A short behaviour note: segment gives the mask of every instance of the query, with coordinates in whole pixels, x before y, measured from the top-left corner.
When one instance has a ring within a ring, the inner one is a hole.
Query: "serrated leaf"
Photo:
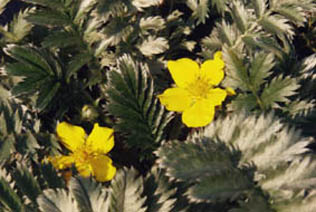
[[[54,97],[58,91],[61,85],[60,82],[50,81],[47,82],[47,83],[42,86],[41,85],[41,90],[40,94],[37,99],[36,104],[39,110],[43,110],[51,101]]]
[[[143,178],[138,176],[136,170],[132,168],[128,170],[126,169],[122,169],[118,171],[114,179],[111,183],[110,198],[110,205],[109,212],[118,212],[116,211],[125,212],[145,212],[147,208],[143,206],[146,199],[145,197],[142,197],[143,187]]]
[[[0,200],[3,205],[8,209],[11,211],[13,211],[22,212],[24,209],[23,203],[21,199],[16,193],[10,186],[8,182],[2,177],[0,177]]]
[[[156,38],[152,36],[150,36],[138,47],[142,54],[146,56],[151,56],[153,55],[162,53],[166,51],[169,47],[168,41],[165,38],[161,37]]]
[[[189,8],[193,11],[192,16],[198,20],[197,24],[202,23],[204,24],[206,20],[209,16],[209,0],[187,0],[186,2]]]
[[[253,3],[255,11],[256,17],[259,18],[264,14],[266,7],[266,0],[251,0],[252,4]]]
[[[144,8],[147,8],[153,6],[157,6],[161,4],[162,2],[162,0],[132,0],[131,2],[133,6],[135,6],[139,11],[143,11]]]
[[[34,10],[32,9],[27,9],[23,11],[21,11],[16,15],[14,16],[13,20],[9,23],[8,28],[9,32],[11,32],[14,39],[12,39],[9,37],[7,38],[8,42],[13,42],[15,43],[21,41],[24,37],[28,35],[31,30],[33,26],[33,25],[25,20],[25,16],[26,17]]]
[[[187,194],[191,201],[199,202],[202,201],[224,201],[230,199],[239,195],[250,186],[250,182],[247,177],[243,176],[241,171],[237,169],[239,155],[238,151],[229,148],[219,142],[216,142],[208,138],[197,138],[183,143],[176,141],[159,148],[156,154],[159,158],[158,163],[161,168],[165,168],[168,176],[177,180],[192,184],[194,185],[188,190]]]
[[[109,113],[115,117],[118,120],[116,126],[117,131],[125,133],[127,138],[126,142],[129,146],[151,151],[155,149],[160,142],[164,139],[164,129],[170,118],[170,113],[166,112],[159,103],[154,95],[154,88],[153,81],[149,74],[148,66],[134,61],[130,56],[125,55],[117,61],[118,66],[117,69],[110,71],[108,77],[108,84],[105,91],[109,101],[108,108]]]
[[[54,10],[60,10],[64,9],[64,3],[63,5],[62,1],[58,0],[50,1],[52,0],[22,0],[28,3],[35,4],[50,8]]]
[[[285,35],[291,38],[293,37],[294,33],[292,26],[288,23],[288,20],[281,17],[282,16],[274,15],[267,15],[267,14],[263,16],[258,23],[266,30],[271,33],[278,35]]]
[[[15,59],[21,62],[29,65],[38,68],[47,74],[54,74],[53,69],[52,71],[51,67],[44,57],[42,56],[40,52],[33,48],[25,46],[10,45],[9,44],[5,50],[5,52]]]
[[[248,19],[250,15],[251,14],[247,11],[242,3],[238,1],[233,1],[232,12],[232,16],[235,22],[238,27],[238,28],[243,34],[248,28]]]
[[[0,3],[0,14],[2,14],[3,10],[4,12],[5,7],[10,1],[11,0],[2,0]]]
[[[140,23],[139,24],[141,29],[144,30],[153,30],[157,31],[163,29],[165,27],[165,23],[164,19],[160,16],[152,16],[148,17],[144,17],[140,19]]]
[[[37,202],[39,206],[39,209],[46,212],[62,212],[64,211],[79,212],[75,203],[71,195],[66,192],[65,190],[61,189],[55,189],[57,190],[50,189],[46,189],[48,190],[44,190],[42,195],[41,195],[37,198]]]
[[[243,65],[243,60],[235,52],[235,51],[227,47],[224,47],[223,52],[223,59],[225,63],[226,69],[225,85],[229,86],[233,88],[238,88],[243,90],[247,92],[249,84],[249,79],[247,70],[244,64]]]
[[[176,193],[176,188],[173,188],[171,183],[169,183],[168,178],[163,170],[159,169],[155,165],[148,174],[145,179],[144,188],[144,194],[147,198],[146,199],[147,212],[162,212],[171,211],[173,210],[175,205],[176,199],[174,196]]]
[[[289,101],[287,97],[294,95],[296,90],[300,87],[298,83],[297,83],[295,79],[288,77],[283,78],[280,74],[280,76],[276,77],[271,81],[269,85],[266,86],[263,91],[260,98],[263,104],[264,108],[273,108],[278,107],[277,102],[287,102]]]
[[[46,38],[45,36],[43,43],[42,41],[43,48],[52,47],[64,48],[72,46],[80,46],[81,44],[81,38],[76,34],[64,31],[58,31],[54,32],[50,32],[50,33]]]
[[[87,178],[71,178],[69,186],[70,186],[70,190],[76,200],[78,205],[79,211],[86,212],[101,212],[108,211],[108,207],[109,207],[107,200],[106,202],[107,197],[107,193],[105,189],[101,187],[101,186],[91,179]]]
[[[16,183],[19,188],[21,192],[27,196],[31,201],[36,202],[36,198],[41,194],[41,190],[40,186],[38,182],[34,177],[34,174],[28,169],[25,166],[21,165],[23,166],[18,165],[20,166],[15,170],[13,177],[14,176]]]
[[[37,25],[62,27],[64,26],[71,25],[72,23],[69,17],[65,14],[61,12],[54,10],[46,11],[48,10],[37,10],[36,12],[26,17],[26,20],[32,23]]]
[[[254,90],[256,92],[258,91],[266,78],[272,74],[273,73],[269,71],[273,68],[274,64],[274,58],[272,54],[268,54],[263,52],[260,52],[256,54],[251,62],[251,64],[249,70],[249,79]]]
[[[66,76],[66,80],[69,80],[71,76],[75,74],[81,67],[88,63],[92,60],[92,55],[88,53],[84,52],[85,53],[80,53],[72,57],[71,61],[69,61],[68,65],[66,69],[67,69]]]

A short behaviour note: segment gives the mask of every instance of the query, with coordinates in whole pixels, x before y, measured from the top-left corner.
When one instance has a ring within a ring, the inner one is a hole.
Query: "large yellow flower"
[[[171,75],[177,87],[166,89],[159,97],[161,103],[170,111],[182,112],[182,122],[189,127],[200,127],[205,126],[213,120],[215,112],[215,106],[220,106],[227,96],[227,91],[217,87],[224,77],[224,72],[223,70],[225,65],[221,57],[221,52],[219,51],[215,53],[213,60],[207,60],[200,66],[194,61],[188,58],[184,58],[173,61],[168,61],[167,65]]]
[[[112,165],[112,161],[109,157],[105,155],[107,153],[113,148],[114,144],[113,129],[105,127],[101,127],[96,123],[90,135],[86,138],[85,131],[81,127],[72,125],[65,122],[63,122],[57,125],[57,133],[62,143],[66,148],[70,150],[69,155],[65,156],[63,155],[52,157],[48,159],[56,169],[60,169],[59,170],[71,167],[73,163],[74,164],[80,175],[84,177],[95,176],[96,180],[102,182],[111,180],[114,176],[116,172],[116,168]]]

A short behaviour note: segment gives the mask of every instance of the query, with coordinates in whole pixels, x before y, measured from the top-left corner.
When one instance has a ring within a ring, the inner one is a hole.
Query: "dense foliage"
[[[172,211],[215,211],[246,212],[250,211],[307,212],[316,212],[316,162],[315,151],[316,45],[315,40],[316,0],[0,0],[0,159],[0,211],[75,211],[165,212]],[[181,114],[167,110],[157,96],[175,85],[168,68],[168,61],[189,58],[200,64],[213,58],[214,52],[222,51],[225,77],[219,87],[224,90],[228,87],[234,89],[235,95],[228,96],[223,103],[216,105],[215,119],[207,127],[189,128],[181,122]],[[75,167],[57,171],[46,159],[51,156],[69,153],[56,134],[56,125],[63,122],[81,126],[89,135],[95,123],[114,129],[115,146],[109,154],[117,171],[115,177],[111,181],[100,183],[94,177],[83,178]]]

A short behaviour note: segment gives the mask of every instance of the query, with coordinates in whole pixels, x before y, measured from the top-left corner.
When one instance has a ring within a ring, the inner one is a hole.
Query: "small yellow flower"
[[[163,105],[170,111],[182,112],[182,122],[189,127],[200,127],[205,126],[213,120],[215,112],[215,107],[221,105],[227,95],[233,93],[233,90],[225,90],[217,87],[224,77],[224,72],[223,70],[225,65],[221,57],[221,52],[219,51],[214,54],[214,60],[207,60],[200,66],[194,61],[188,58],[184,58],[173,61],[168,61],[167,65],[171,75],[177,87],[167,89],[162,94],[158,96],[162,105]]]
[[[94,127],[90,135],[86,138],[85,131],[81,127],[72,125],[65,122],[63,122],[57,125],[57,133],[62,143],[66,148],[70,150],[70,154],[66,156],[62,155],[48,158],[54,167],[59,170],[71,167],[73,163],[74,164],[80,175],[84,177],[94,176],[97,181],[103,182],[111,180],[114,176],[116,172],[116,168],[112,165],[112,161],[109,157],[105,155],[113,148],[114,144],[113,129],[105,127],[100,127],[98,123],[94,124]]]

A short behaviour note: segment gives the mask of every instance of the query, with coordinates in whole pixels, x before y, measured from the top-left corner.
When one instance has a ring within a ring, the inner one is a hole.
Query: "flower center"
[[[194,82],[190,83],[187,87],[187,89],[195,100],[197,100],[203,98],[207,98],[207,95],[210,89],[214,88],[213,87],[209,82],[209,80],[202,77],[198,77]]]
[[[76,161],[79,162],[83,163],[89,161],[90,158],[93,157],[93,154],[89,147],[85,146],[84,146],[80,148],[79,148],[73,153]]]

